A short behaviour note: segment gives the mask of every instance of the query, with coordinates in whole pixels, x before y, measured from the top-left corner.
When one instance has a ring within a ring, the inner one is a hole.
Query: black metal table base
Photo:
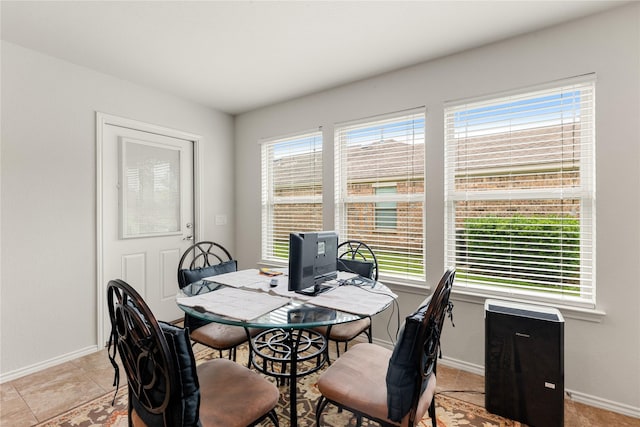
[[[257,370],[267,375],[275,377],[279,385],[288,381],[290,390],[290,423],[292,427],[297,426],[297,378],[311,374],[322,368],[327,361],[327,340],[324,335],[310,329],[284,329],[278,328],[263,331],[251,339],[251,364]]]

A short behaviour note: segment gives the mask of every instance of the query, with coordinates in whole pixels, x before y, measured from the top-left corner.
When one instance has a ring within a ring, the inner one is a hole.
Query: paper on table
[[[351,279],[355,277],[358,277],[358,274],[350,272],[338,271],[337,274],[337,280],[340,281],[345,281]]]
[[[277,295],[290,298],[294,298],[304,301],[309,299],[310,297],[290,291],[288,291],[288,277],[286,273],[283,269],[278,269],[284,274],[274,277],[270,277],[259,274],[259,269],[249,269],[226,273],[208,277],[201,279],[206,281],[220,284],[235,288],[240,288],[252,290],[265,291],[272,295]],[[276,280],[277,284],[274,288],[270,284],[272,280]]]
[[[383,310],[397,295],[389,291],[388,292],[367,288],[361,288],[357,286],[340,286],[328,292],[319,295],[310,299],[309,303],[319,306],[331,308],[350,313],[362,315],[373,315]]]
[[[216,275],[203,278],[202,280],[213,282],[236,288],[253,288],[264,285],[268,285],[271,279],[270,277],[259,274],[259,269],[247,269],[233,272]]]
[[[285,305],[289,302],[288,298],[281,297],[270,295],[266,293],[244,290],[229,287],[204,294],[191,297],[179,297],[176,299],[177,303],[186,306],[196,308],[201,308],[208,312],[243,321],[247,321],[253,319]]]

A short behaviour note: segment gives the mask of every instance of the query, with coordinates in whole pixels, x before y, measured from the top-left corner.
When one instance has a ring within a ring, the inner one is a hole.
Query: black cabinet
[[[485,306],[485,407],[489,412],[519,421],[533,427],[562,427],[564,420],[564,321],[560,312],[555,309],[495,300],[486,300]]]

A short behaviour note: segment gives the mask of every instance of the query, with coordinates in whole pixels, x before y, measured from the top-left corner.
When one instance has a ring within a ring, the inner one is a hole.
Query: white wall
[[[201,235],[219,241],[234,251],[233,117],[8,43],[2,41],[1,110],[2,127],[1,178],[1,308],[0,365],[2,377],[7,378],[95,349],[96,343],[96,226],[95,111],[102,112],[201,135],[202,179],[203,190]],[[226,226],[215,226],[213,219],[215,214],[227,214],[229,221]]]
[[[578,400],[640,417],[640,183],[640,4],[636,3],[598,15],[462,53],[241,115],[236,118],[236,210],[237,216],[236,245],[242,267],[252,266],[260,260],[260,153],[258,140],[323,126],[326,150],[325,175],[329,197],[325,197],[326,213],[333,213],[332,188],[332,147],[334,123],[426,105],[427,110],[426,131],[427,154],[426,205],[427,284],[434,285],[444,269],[443,242],[443,102],[515,89],[592,72],[597,73],[597,148],[597,259],[596,274],[598,310],[606,312],[604,317],[581,321],[574,312],[565,312],[565,385]],[[482,371],[484,363],[484,330],[482,301],[455,296],[455,328],[447,327],[441,347],[449,361],[471,370]],[[402,314],[406,315],[425,296],[409,292],[399,287]],[[375,322],[376,338],[387,340],[385,319]],[[333,219],[325,219],[325,228],[331,228]]]

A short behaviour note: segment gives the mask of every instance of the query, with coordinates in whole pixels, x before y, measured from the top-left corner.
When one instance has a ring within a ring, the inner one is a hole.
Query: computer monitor
[[[289,265],[288,290],[308,295],[314,295],[332,288],[321,283],[337,278],[337,257],[338,235],[332,231],[324,231],[321,232],[291,233],[289,241]]]

